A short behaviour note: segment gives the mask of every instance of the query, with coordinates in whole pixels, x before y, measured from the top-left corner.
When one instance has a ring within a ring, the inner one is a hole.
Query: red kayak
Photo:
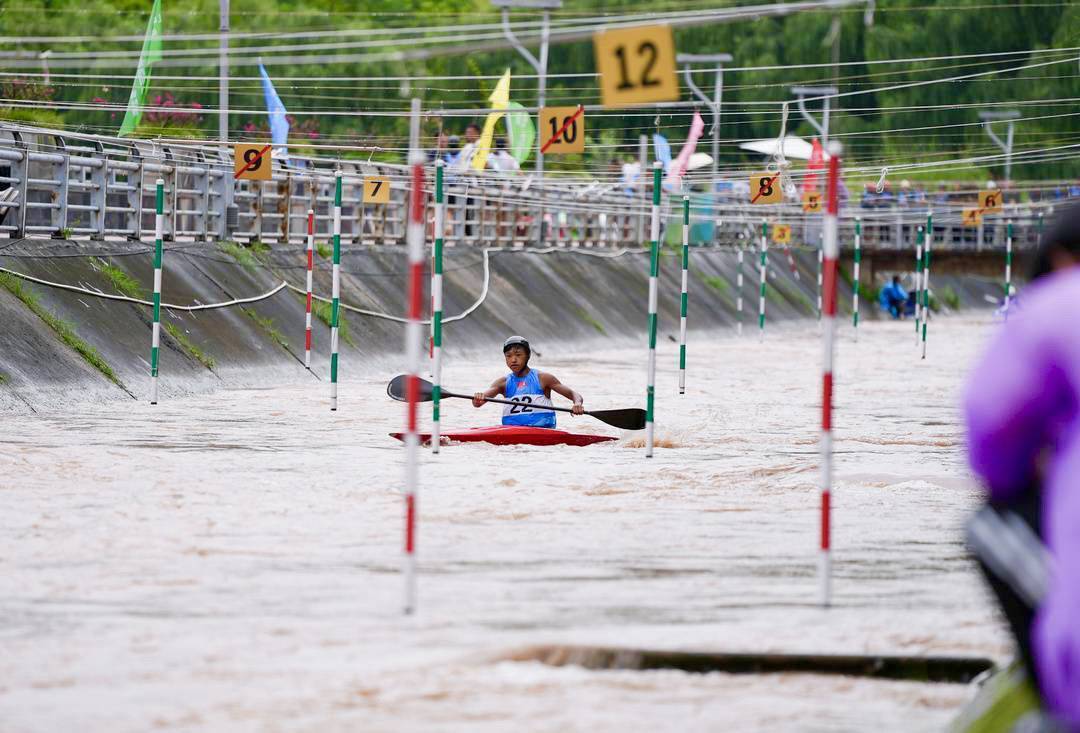
[[[539,446],[562,445],[582,446],[619,439],[611,436],[576,434],[554,429],[525,426],[502,425],[454,431],[440,434],[441,442],[484,442],[497,445],[534,445]],[[430,433],[421,433],[420,437],[421,443],[430,443],[431,437]],[[404,433],[390,433],[392,437],[404,441]]]

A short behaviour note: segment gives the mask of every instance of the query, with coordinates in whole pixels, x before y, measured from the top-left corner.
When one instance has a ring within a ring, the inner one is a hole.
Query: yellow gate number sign
[[[368,204],[388,204],[390,200],[390,183],[388,179],[384,178],[365,178],[363,182],[363,203]]]
[[[789,244],[791,240],[791,226],[784,224],[776,224],[772,226],[773,241],[778,244]]]
[[[584,152],[585,142],[585,122],[584,107],[544,107],[539,111],[538,128],[542,154],[547,155],[579,153]]]
[[[803,211],[809,213],[818,213],[822,211],[822,195],[818,192],[807,192],[803,194]]]
[[[1002,211],[1002,192],[998,190],[979,191],[979,209],[984,213],[996,213]]]
[[[750,174],[750,204],[774,204],[783,202],[780,174],[765,172]]]
[[[253,145],[239,144],[234,146],[234,179],[255,180],[271,180],[272,158],[271,144],[259,144]]]
[[[602,103],[607,107],[621,107],[653,102],[676,101],[679,97],[679,87],[676,69],[676,57],[671,27],[664,25],[599,31],[594,36],[594,51],[600,80]]]
[[[975,208],[966,208],[962,210],[962,225],[966,227],[976,227],[982,222],[981,209]]]

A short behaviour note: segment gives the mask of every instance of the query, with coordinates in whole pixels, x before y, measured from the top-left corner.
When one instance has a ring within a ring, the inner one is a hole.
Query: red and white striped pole
[[[796,282],[801,282],[801,277],[794,257],[791,248],[785,245],[784,249],[789,265],[790,270],[793,278]]]
[[[822,326],[824,350],[823,366],[822,429],[820,444],[820,457],[821,465],[820,484],[821,500],[819,574],[819,596],[822,606],[827,607],[831,602],[831,489],[833,470],[832,430],[833,372],[835,344],[837,293],[838,227],[838,198],[837,194],[842,146],[834,141],[829,144],[829,163],[827,189],[827,207],[824,219],[822,257],[823,285]]]
[[[416,503],[419,474],[419,438],[417,420],[419,396],[419,374],[421,367],[421,342],[423,335],[421,324],[423,273],[423,256],[425,229],[424,217],[425,213],[423,155],[420,149],[420,100],[414,97],[411,108],[410,131],[410,157],[412,186],[407,234],[408,270],[408,319],[405,331],[407,371],[407,411],[406,428],[404,574],[405,578],[404,611],[406,615],[416,612],[417,590],[415,563],[416,526]]]
[[[817,304],[819,329],[823,314],[823,265],[824,261],[823,240],[822,238],[822,245],[818,250],[817,294]]]
[[[314,210],[309,209],[307,213],[307,239],[306,250],[307,256],[306,279],[306,303],[305,326],[305,355],[304,364],[306,369],[310,370],[311,347],[312,341],[312,306],[313,272],[314,236]]]

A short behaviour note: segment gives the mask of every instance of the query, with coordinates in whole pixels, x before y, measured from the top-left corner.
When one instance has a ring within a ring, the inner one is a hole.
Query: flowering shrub
[[[294,115],[286,115],[286,119],[290,125],[289,136],[292,142],[315,140],[320,138],[318,118],[308,118],[298,124]],[[256,122],[248,121],[242,128],[246,136],[257,139],[270,139],[269,121],[264,118]]]
[[[154,96],[148,103],[142,119],[143,124],[149,125],[161,128],[189,128],[201,126],[203,119],[202,115],[182,108],[188,108],[196,110],[202,109],[202,105],[197,102],[184,103],[177,100],[171,92],[165,92]]]
[[[32,101],[39,102],[52,101],[56,88],[31,80],[15,78],[0,83],[0,96],[9,101]]]

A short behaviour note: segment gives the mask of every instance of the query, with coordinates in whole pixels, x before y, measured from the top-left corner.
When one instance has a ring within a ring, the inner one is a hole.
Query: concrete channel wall
[[[148,399],[151,309],[29,282],[0,272],[0,411],[57,410],[81,401]],[[482,352],[497,360],[500,341],[511,332],[527,335],[541,352],[565,348],[641,346],[644,370],[648,254],[637,250],[613,257],[614,249],[580,248],[539,253],[525,249],[490,252],[490,285],[485,299],[467,318],[445,325],[446,358]],[[162,401],[225,387],[263,386],[328,379],[329,326],[315,318],[311,375],[303,369],[304,298],[289,288],[248,306],[190,313],[163,308],[162,347],[160,389]],[[175,304],[207,304],[266,293],[285,280],[303,289],[305,256],[302,247],[280,245],[257,254],[233,244],[170,243],[164,257],[163,302]],[[0,267],[37,278],[105,293],[118,293],[118,270],[147,295],[152,286],[152,249],[139,242],[14,240],[0,243]],[[694,338],[734,337],[737,254],[729,249],[694,248],[691,259],[689,325]],[[405,254],[404,247],[343,247],[342,303],[396,316],[404,314]],[[402,368],[402,323],[343,311],[346,326],[341,342],[341,380],[392,376]],[[770,250],[767,308],[769,322],[816,318],[816,251],[795,252],[799,279],[795,279],[782,249]],[[483,292],[485,251],[474,247],[448,247],[445,259],[445,314],[452,317],[472,305]],[[946,275],[931,281],[939,301],[965,308],[986,308],[1002,289],[999,280],[987,277]],[[677,250],[668,247],[661,262],[660,339],[678,338],[680,265]],[[756,337],[758,297],[757,252],[744,253],[744,326],[747,338]],[[42,312],[71,325],[76,339],[92,347],[117,378],[111,381],[45,321]],[[842,264],[840,304],[843,328],[850,328],[850,262]],[[330,262],[316,255],[315,294],[330,295]],[[872,294],[888,273],[879,270],[862,309],[865,319],[878,316]],[[16,281],[24,298],[12,292]],[[36,311],[24,301],[34,299]]]

